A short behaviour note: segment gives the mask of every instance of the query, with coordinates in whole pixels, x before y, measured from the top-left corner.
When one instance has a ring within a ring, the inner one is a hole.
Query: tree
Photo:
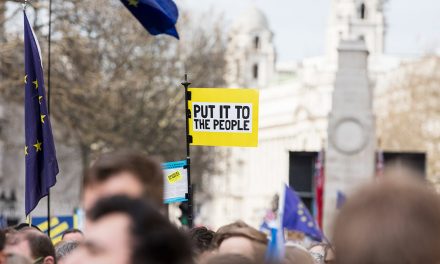
[[[206,20],[202,27],[183,11],[178,25],[181,37],[180,42],[167,36],[154,37],[148,34],[123,6],[116,0],[69,0],[53,2],[52,61],[52,87],[51,100],[52,118],[64,128],[63,138],[75,137],[81,146],[84,165],[88,164],[96,155],[104,151],[123,148],[134,148],[161,157],[163,161],[185,159],[184,89],[179,85],[187,71],[196,86],[224,86],[225,44],[222,20],[217,17]],[[23,95],[20,89],[8,89],[12,87],[20,87],[23,68],[22,49],[17,49],[22,40],[12,34],[0,51],[2,55],[8,53],[1,67],[3,79],[0,85],[0,89],[7,98],[21,103]],[[212,149],[202,148],[194,148],[194,175],[199,176],[212,170]],[[37,31],[43,53],[43,61],[46,66],[47,36],[44,29],[48,25],[40,24]],[[37,20],[36,24],[45,20]],[[194,179],[200,181],[200,176]]]
[[[387,150],[400,151],[417,151],[426,152],[427,156],[427,168],[428,178],[435,183],[440,183],[440,107],[439,103],[440,97],[440,57],[433,55],[429,55],[418,60],[406,63],[396,71],[389,75],[388,82],[385,82],[385,89],[380,89],[376,95],[378,135],[382,143],[381,147]]]

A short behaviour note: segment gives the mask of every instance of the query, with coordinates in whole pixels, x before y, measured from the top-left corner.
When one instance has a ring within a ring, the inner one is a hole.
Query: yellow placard
[[[190,88],[191,95],[191,99],[188,103],[189,110],[191,111],[191,116],[189,119],[189,133],[192,137],[192,145],[254,147],[258,146],[258,120],[259,92],[255,89],[238,89],[216,88]]]
[[[172,173],[167,176],[167,178],[168,182],[172,184],[182,179],[182,175],[180,171],[176,171]]]

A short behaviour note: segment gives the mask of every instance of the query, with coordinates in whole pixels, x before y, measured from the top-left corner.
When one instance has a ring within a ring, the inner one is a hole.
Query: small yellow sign
[[[172,184],[177,182],[181,180],[182,179],[182,175],[180,171],[176,171],[171,174],[167,176],[168,182]]]
[[[221,146],[256,147],[258,144],[258,120],[259,92],[255,89],[238,89],[216,88],[190,88],[191,95],[191,99],[188,104],[191,115],[189,119],[189,133],[192,137],[192,145]]]

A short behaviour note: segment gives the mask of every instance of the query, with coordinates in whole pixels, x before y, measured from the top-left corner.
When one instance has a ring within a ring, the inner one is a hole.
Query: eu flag
[[[291,189],[286,185],[285,188],[284,201],[283,216],[282,226],[286,229],[293,230],[301,232],[318,241],[322,241],[323,236],[317,224],[305,205],[301,201],[295,191]]]
[[[55,185],[56,181],[56,176],[59,172],[52,132],[46,104],[46,96],[43,75],[43,71],[39,45],[24,11],[24,35],[25,57],[25,74],[24,78],[25,88],[25,149],[24,149],[26,169],[25,198],[25,212],[27,216],[36,207],[40,200],[48,194],[51,187]]]
[[[163,34],[167,34],[175,37],[179,40],[179,36],[175,26],[177,22],[179,14],[178,9],[175,3],[171,0],[120,0],[125,6],[136,18],[150,34],[154,35]]]
[[[281,263],[284,258],[285,254],[284,235],[284,231],[282,228],[275,226],[274,225],[271,229],[271,239],[267,247],[265,259],[266,259],[266,263]]]

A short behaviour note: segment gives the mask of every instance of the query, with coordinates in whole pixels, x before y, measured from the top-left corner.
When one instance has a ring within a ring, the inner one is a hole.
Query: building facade
[[[392,72],[399,68],[403,59],[384,54],[385,20],[382,0],[332,0],[327,33],[326,53],[319,56],[281,65],[276,63],[276,51],[269,22],[262,11],[254,7],[247,11],[233,24],[229,37],[227,80],[230,87],[245,87],[260,89],[259,144],[258,148],[222,148],[223,159],[219,162],[222,172],[209,178],[211,199],[203,202],[197,221],[215,228],[240,218],[256,227],[260,225],[274,195],[280,192],[283,183],[289,183],[292,153],[302,151],[314,152],[324,149],[328,151],[330,161],[326,163],[328,177],[326,181],[325,211],[329,212],[324,221],[330,223],[335,213],[335,197],[337,189],[349,193],[354,188],[374,175],[374,155],[377,141],[374,112],[376,86]],[[331,134],[337,134],[335,126],[338,122],[337,116],[349,116],[351,121],[343,128],[347,130],[335,138],[358,132],[368,139],[355,138],[352,142],[361,144],[357,150],[342,141],[342,147],[351,148],[347,151],[337,149]],[[355,162],[361,160],[366,161],[367,165],[344,168],[345,164],[349,161]],[[356,178],[347,176],[360,169],[362,177]],[[348,92],[352,92],[353,98],[343,97]],[[355,125],[362,124],[361,128]]]

